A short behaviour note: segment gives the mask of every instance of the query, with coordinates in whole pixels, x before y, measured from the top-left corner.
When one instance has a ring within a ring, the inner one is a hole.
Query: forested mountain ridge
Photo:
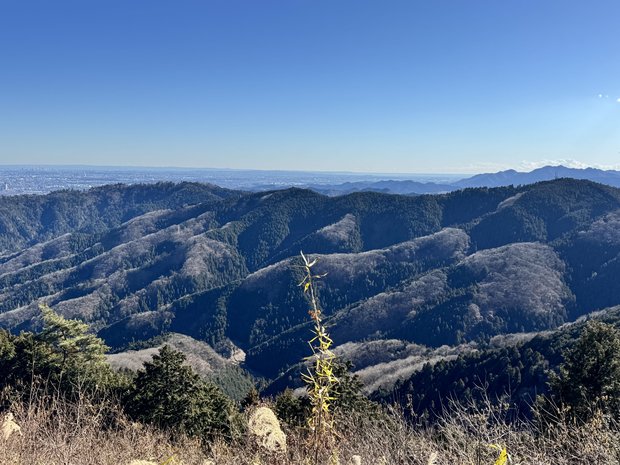
[[[212,185],[186,182],[177,184],[161,182],[160,183],[128,186],[120,185],[109,185],[84,191],[65,190],[43,195],[0,196],[0,252],[8,253],[17,251],[24,247],[45,241],[66,233],[82,232],[89,234],[103,232],[147,212],[163,209],[176,209],[185,205],[201,203],[213,204],[223,199],[239,197],[240,193]]]
[[[332,198],[299,188],[252,194],[193,184],[141,186],[108,186],[87,191],[3,199],[0,236],[6,254],[0,257],[0,325],[14,331],[38,325],[38,301],[45,301],[63,315],[83,319],[116,350],[173,331],[206,342],[222,354],[241,349],[247,353],[246,368],[274,380],[307,354],[307,303],[298,286],[301,277],[297,256],[300,250],[318,257],[317,272],[328,274],[319,283],[319,294],[334,341],[346,348],[373,341],[388,352],[403,344],[426,346],[422,352],[431,359],[458,352],[456,348],[486,341],[500,334],[550,330],[585,313],[620,304],[620,289],[612,284],[620,256],[620,190],[587,181],[563,179],[520,187],[475,188],[444,194],[412,197],[366,192]],[[377,353],[377,363],[401,361],[393,380],[404,379],[424,359],[402,351],[390,355]]]
[[[486,395],[505,397],[515,410],[514,415],[527,414],[535,403],[537,395],[548,395],[550,374],[556,372],[559,365],[563,362],[566,349],[570,348],[583,330],[587,321],[596,320],[620,328],[620,305],[593,314],[553,330],[505,337],[499,336],[484,344],[462,348],[461,354],[442,354],[430,363],[425,363],[409,375],[401,376],[400,380],[384,389],[373,390],[374,399],[396,401],[415,406],[417,414],[428,418],[440,415],[450,407],[444,400],[447,395],[453,400],[463,402],[482,399]]]

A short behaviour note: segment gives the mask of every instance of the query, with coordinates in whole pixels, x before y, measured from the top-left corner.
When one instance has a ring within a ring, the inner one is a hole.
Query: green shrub
[[[620,331],[612,326],[598,321],[588,321],[577,340],[564,353],[564,361],[560,366],[559,373],[552,375],[550,379],[551,392],[554,400],[560,404],[569,408],[572,417],[581,421],[586,421],[598,410],[620,419]]]
[[[231,401],[214,384],[203,381],[189,366],[184,365],[185,355],[164,345],[151,362],[144,362],[144,369],[138,372],[133,389],[129,393],[126,402],[126,410],[134,419],[191,436],[207,439],[216,435],[231,436],[233,429],[233,409]]]
[[[10,386],[19,390],[22,394],[27,395],[34,390],[42,389],[71,398],[87,395],[105,395],[122,384],[123,378],[112,371],[105,358],[107,348],[101,339],[88,332],[88,325],[78,320],[66,319],[43,304],[41,308],[44,326],[41,333],[23,332],[16,337],[6,332],[0,333],[0,369],[3,374],[0,384],[0,389]]]

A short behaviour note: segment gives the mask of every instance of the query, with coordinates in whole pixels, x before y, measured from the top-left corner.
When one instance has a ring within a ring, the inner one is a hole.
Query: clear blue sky
[[[475,172],[529,166],[555,160],[575,160],[590,165],[620,165],[620,1],[470,0],[278,0],[74,0],[0,0],[0,163],[94,164],[371,171],[376,172]]]

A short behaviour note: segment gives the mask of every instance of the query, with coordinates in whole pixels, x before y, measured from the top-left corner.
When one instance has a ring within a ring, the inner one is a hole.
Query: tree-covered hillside
[[[375,343],[376,363],[399,362],[389,367],[392,381],[404,380],[421,367],[424,357],[435,358],[471,344],[485,344],[497,335],[550,330],[594,310],[620,304],[620,290],[613,284],[620,257],[620,190],[586,181],[560,180],[519,187],[472,188],[440,195],[404,196],[365,192],[330,198],[301,188],[257,193],[236,192],[198,184],[134,186],[108,186],[87,191],[1,199],[0,242],[5,252],[0,258],[0,325],[14,332],[40,326],[37,302],[47,302],[64,316],[82,318],[117,352],[170,332],[183,334],[204,342],[224,356],[242,349],[247,355],[244,366],[259,376],[277,379],[308,354],[308,304],[298,286],[301,277],[298,256],[300,249],[318,259],[317,272],[324,276],[318,283],[319,298],[336,345]],[[425,348],[415,352],[390,352],[398,346]],[[373,363],[366,361],[364,368],[371,374]]]
[[[18,251],[24,247],[43,242],[67,233],[77,233],[94,234],[104,232],[144,213],[166,209],[174,210],[187,205],[202,203],[212,205],[224,199],[238,198],[240,193],[211,185],[192,183],[173,184],[160,182],[156,184],[127,186],[121,185],[111,185],[95,188],[88,191],[59,191],[43,196],[38,195],[0,196],[0,252],[9,253]]]
[[[575,346],[575,342],[586,326],[586,321],[578,321],[555,330],[509,338],[499,337],[473,350],[465,350],[457,357],[444,357],[431,363],[424,363],[418,371],[396,383],[393,389],[375,391],[374,398],[389,401],[396,400],[404,405],[411,405],[415,413],[429,419],[443,414],[450,407],[447,398],[465,404],[473,400],[478,401],[487,396],[493,400],[503,397],[515,408],[515,414],[529,414],[539,395],[548,395],[550,391],[550,379],[559,371],[558,367],[565,361],[566,353]],[[614,307],[593,315],[591,320],[603,322],[620,329],[620,307]],[[598,381],[594,379],[587,380],[588,385],[604,381],[601,377]],[[603,375],[601,364],[599,376]]]

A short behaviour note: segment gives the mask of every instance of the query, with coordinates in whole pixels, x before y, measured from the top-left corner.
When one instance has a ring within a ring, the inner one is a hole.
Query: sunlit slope
[[[44,300],[65,316],[83,318],[116,350],[170,331],[204,341],[222,353],[237,346],[247,353],[246,367],[273,378],[307,354],[307,304],[297,285],[301,277],[297,259],[300,250],[318,256],[317,272],[327,275],[319,281],[319,295],[336,344],[389,340],[438,348],[446,344],[455,347],[503,334],[551,329],[590,311],[620,304],[620,289],[612,284],[620,255],[620,190],[586,181],[558,180],[528,186],[469,189],[441,195],[411,197],[366,192],[331,198],[307,190],[293,189],[263,193],[245,193],[192,184],[152,186],[109,186],[84,193],[70,192],[42,197],[3,199],[3,207],[19,211],[27,205],[78,205],[71,209],[81,216],[74,229],[60,212],[47,223],[32,215],[33,230],[26,230],[0,259],[0,325],[15,330],[38,325],[37,303]],[[2,218],[5,244],[22,222],[5,214]],[[109,206],[95,210],[93,198]]]

